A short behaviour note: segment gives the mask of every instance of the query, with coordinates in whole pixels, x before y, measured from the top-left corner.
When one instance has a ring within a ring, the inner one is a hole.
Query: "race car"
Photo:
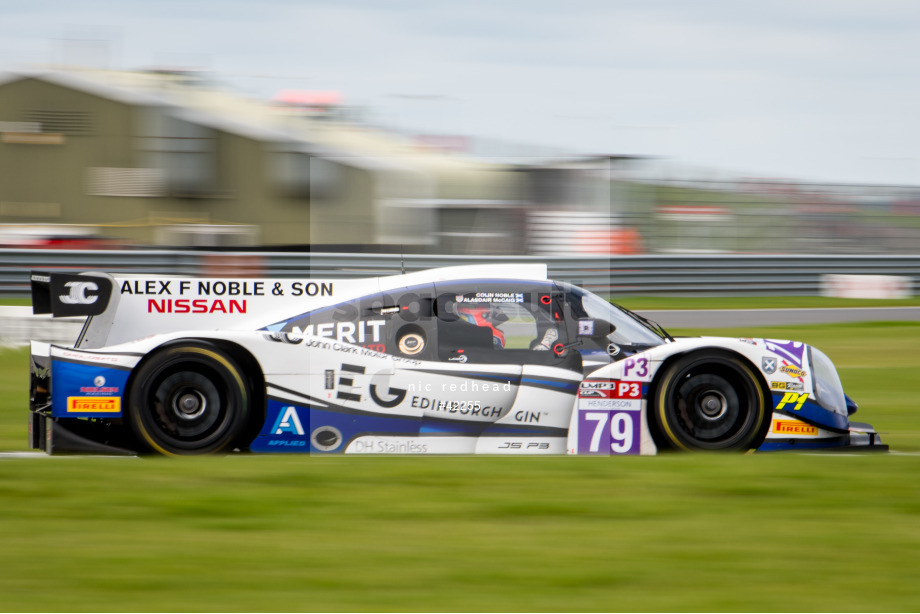
[[[757,338],[673,337],[659,325],[577,286],[548,279],[545,264],[459,266],[367,279],[239,279],[32,271],[33,311],[87,319],[74,346],[31,342],[30,445],[51,454],[66,452],[185,455],[230,452],[401,454],[532,454],[619,455],[654,454],[663,450],[705,451],[887,449],[871,426],[849,420],[858,406],[846,396],[832,361],[820,350],[800,342]]]

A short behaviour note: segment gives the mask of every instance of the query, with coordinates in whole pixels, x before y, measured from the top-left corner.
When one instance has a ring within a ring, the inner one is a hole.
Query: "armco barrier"
[[[524,256],[473,256],[373,254],[240,252],[215,252],[172,250],[103,250],[99,251],[2,249],[0,253],[0,297],[25,297],[29,295],[29,270],[95,270],[155,274],[177,274],[195,276],[255,276],[352,278],[393,274],[443,266],[479,263],[547,263],[552,279],[574,282],[602,295],[718,296],[820,295],[823,274],[864,275],[897,275],[909,278],[911,295],[915,293],[920,275],[920,256],[852,255],[758,255],[738,254],[546,257]]]

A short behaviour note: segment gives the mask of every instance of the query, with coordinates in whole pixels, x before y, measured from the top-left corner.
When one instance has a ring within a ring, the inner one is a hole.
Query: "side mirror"
[[[593,339],[600,339],[605,338],[610,334],[616,330],[616,327],[611,323],[601,319],[587,318],[582,318],[578,320],[577,337],[585,337]]]

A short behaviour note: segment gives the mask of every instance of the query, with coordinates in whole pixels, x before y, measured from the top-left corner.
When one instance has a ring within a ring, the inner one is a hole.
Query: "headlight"
[[[824,353],[817,349],[809,346],[809,358],[813,375],[815,400],[824,408],[845,416],[848,415],[846,400],[841,382],[833,362]]]

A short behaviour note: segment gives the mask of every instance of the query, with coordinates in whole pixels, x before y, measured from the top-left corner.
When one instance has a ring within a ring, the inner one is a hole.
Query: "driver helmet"
[[[504,333],[495,326],[493,315],[493,307],[489,305],[456,304],[456,312],[459,317],[470,324],[491,329],[493,337],[493,345],[498,348],[504,348],[505,342],[505,338]]]

